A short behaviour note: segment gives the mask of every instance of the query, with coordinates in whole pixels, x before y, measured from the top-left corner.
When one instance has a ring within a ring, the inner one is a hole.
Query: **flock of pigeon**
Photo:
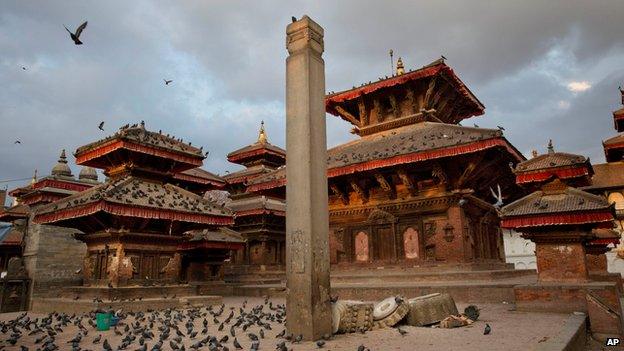
[[[288,334],[285,328],[270,341],[271,325],[284,325],[286,317],[285,304],[275,304],[266,297],[264,303],[248,307],[246,299],[240,307],[228,307],[224,305],[181,309],[172,308],[158,311],[150,310],[146,312],[114,312],[119,318],[119,323],[108,332],[96,331],[95,312],[80,314],[51,313],[42,318],[32,318],[26,313],[21,314],[12,320],[0,322],[0,350],[8,349],[52,351],[57,350],[70,350],[74,351],[101,350],[109,351],[116,350],[158,351],[163,350],[206,350],[210,351],[247,350],[259,350],[261,344],[268,344],[270,350],[287,351],[303,340],[303,336]],[[315,342],[317,348],[323,348],[331,340],[331,335],[325,335],[323,339]],[[362,351],[369,350],[362,345],[357,350]],[[242,346],[249,345],[247,349]]]

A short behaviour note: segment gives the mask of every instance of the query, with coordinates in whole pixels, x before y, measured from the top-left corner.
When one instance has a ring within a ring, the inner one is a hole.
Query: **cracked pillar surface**
[[[323,28],[306,15],[300,19],[288,25],[286,31],[287,37],[286,44],[289,55],[286,61],[286,97],[287,153],[286,172],[287,176],[286,197],[287,203],[286,218],[287,322],[287,331],[297,336],[301,334],[305,340],[319,340],[323,334],[331,334],[332,329],[331,310],[329,298],[330,288],[328,234],[329,229],[328,212],[328,198],[326,154],[325,81],[324,62],[322,58],[323,48]]]

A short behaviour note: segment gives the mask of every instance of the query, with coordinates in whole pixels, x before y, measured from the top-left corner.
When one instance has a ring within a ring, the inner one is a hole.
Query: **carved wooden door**
[[[158,277],[155,255],[144,255],[142,259],[142,261],[141,274],[143,278],[153,279],[157,279]]]
[[[375,251],[377,256],[376,259],[383,261],[391,261],[395,260],[395,240],[393,231],[391,226],[383,226],[375,228],[375,240],[374,245],[376,249]]]

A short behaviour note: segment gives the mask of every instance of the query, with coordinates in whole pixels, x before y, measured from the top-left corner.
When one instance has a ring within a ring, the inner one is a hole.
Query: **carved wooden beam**
[[[401,182],[405,185],[409,192],[412,196],[416,194],[417,189],[416,185],[412,178],[410,177],[405,169],[398,169],[397,172],[398,175],[401,180]]]
[[[363,97],[359,97],[357,104],[358,102],[359,119],[362,126],[365,126],[369,124],[369,117]]]
[[[444,169],[438,163],[434,163],[432,167],[432,176],[438,180],[440,184],[444,184],[448,183],[448,178]]]
[[[363,203],[367,203],[369,198],[368,193],[364,188],[360,186],[360,185],[355,179],[351,179],[349,182],[351,187],[362,199]]]
[[[389,97],[389,99],[393,112],[395,118],[399,118],[400,116],[400,106],[398,103],[396,96],[392,94],[390,94]]]
[[[492,166],[495,166],[498,162],[498,161],[495,156],[495,158],[494,159],[489,161],[485,163],[484,162],[480,162],[478,169],[466,177],[465,181],[468,182],[472,180],[474,180],[480,177],[484,174],[491,170]]]
[[[412,88],[408,86],[407,89],[406,95],[406,99],[408,100],[410,108],[410,113],[413,114],[417,112],[418,112],[418,104],[413,88]]]
[[[349,198],[348,193],[342,190],[338,185],[334,183],[330,183],[330,188],[334,194],[335,195],[339,197],[344,205],[348,205],[349,203]]]
[[[350,113],[340,106],[336,106],[335,109],[338,112],[346,118],[352,123],[357,126],[360,127],[360,123],[358,119]]]
[[[448,84],[446,84],[435,92],[435,93],[431,99],[430,107],[438,109],[437,107],[442,97],[446,96],[449,91],[451,91],[451,90]]]
[[[383,110],[381,105],[381,101],[377,98],[373,100],[374,107],[373,107],[376,114],[377,122],[382,122],[384,118],[383,114]]]
[[[386,193],[388,197],[392,199],[396,197],[396,190],[393,183],[392,182],[391,178],[388,178],[378,172],[375,172],[374,175],[375,178],[381,187]]]
[[[430,100],[436,86],[437,78],[438,80],[437,76],[433,78],[432,78],[430,82],[426,91],[423,105],[427,108],[431,107],[430,104]]]
[[[467,167],[466,167],[456,183],[456,187],[458,188],[462,188],[470,174],[472,174],[477,166],[481,161],[483,159],[484,153],[480,153],[479,156],[470,161]]]

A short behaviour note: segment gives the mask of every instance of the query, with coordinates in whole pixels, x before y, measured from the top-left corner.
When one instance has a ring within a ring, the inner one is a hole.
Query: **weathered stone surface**
[[[591,329],[593,333],[604,334],[612,336],[624,336],[624,328],[621,313],[621,308],[618,312],[613,308],[605,303],[598,295],[593,292],[589,292],[586,296],[587,302],[587,311],[589,316]]]
[[[324,100],[325,94],[324,62],[321,56],[323,51],[323,29],[308,17],[304,17],[288,25],[286,42],[289,55],[286,61],[286,88],[287,160],[286,169],[288,180],[286,189],[287,209],[286,223],[287,301],[287,331],[296,335],[302,334],[305,340],[318,340],[321,336],[332,332],[329,271],[328,216],[328,199],[326,169],[326,129]]]
[[[23,258],[13,257],[9,259],[7,267],[7,272],[6,279],[16,279],[29,278],[24,266]]]
[[[586,258],[585,249],[581,242],[563,243],[548,243],[538,242],[536,245],[536,252],[538,275],[539,281],[546,282],[584,282],[589,280]]]
[[[340,300],[333,304],[332,305],[332,321],[333,333],[352,333],[357,331],[368,330],[372,329],[373,325],[373,304],[359,301],[347,300]]]
[[[449,316],[458,314],[457,308],[453,299],[448,293],[436,293],[418,297],[408,300],[408,302],[410,309],[407,319],[407,324],[414,326],[424,326],[437,323]]]

